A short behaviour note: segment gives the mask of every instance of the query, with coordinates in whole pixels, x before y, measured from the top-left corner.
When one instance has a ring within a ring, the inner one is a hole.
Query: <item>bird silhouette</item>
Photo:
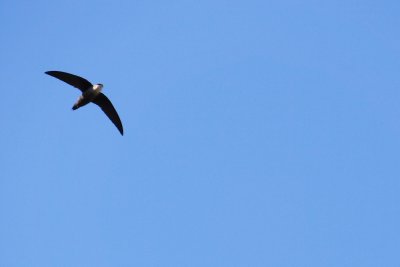
[[[93,84],[87,80],[79,76],[64,72],[60,71],[48,71],[44,73],[47,74],[73,86],[79,89],[82,93],[75,104],[73,105],[72,109],[75,110],[81,107],[86,105],[91,102],[99,106],[107,116],[117,128],[123,136],[123,128],[122,123],[118,114],[111,102],[102,92],[103,85],[99,83],[100,84]]]

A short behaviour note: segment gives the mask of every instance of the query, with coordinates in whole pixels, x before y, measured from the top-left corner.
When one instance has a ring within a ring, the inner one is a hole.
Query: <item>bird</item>
[[[122,136],[123,134],[123,128],[122,123],[118,114],[110,100],[102,93],[103,84],[93,84],[84,78],[76,75],[65,72],[59,71],[46,71],[45,74],[49,75],[58,79],[80,90],[82,93],[74,105],[73,104],[72,110],[75,110],[88,104],[91,102],[99,106],[102,110],[116,127],[119,131]]]

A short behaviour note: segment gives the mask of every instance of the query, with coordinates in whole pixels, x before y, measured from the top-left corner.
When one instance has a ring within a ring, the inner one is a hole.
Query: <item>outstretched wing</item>
[[[121,121],[117,112],[113,106],[110,100],[102,93],[99,93],[92,101],[93,103],[99,106],[108,117],[118,129],[121,134],[122,136],[123,134],[123,127]]]
[[[44,72],[47,74],[63,81],[77,88],[83,92],[92,87],[92,85],[90,82],[83,78],[79,76],[64,72],[58,71],[46,71],[48,72]]]

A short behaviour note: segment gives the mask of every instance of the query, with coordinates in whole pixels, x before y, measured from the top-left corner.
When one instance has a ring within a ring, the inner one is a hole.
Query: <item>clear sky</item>
[[[0,146],[0,267],[41,266],[124,266],[309,267],[400,266],[400,30],[400,1],[310,0],[249,0],[95,1],[1,0],[0,5],[1,67]],[[43,73],[50,70],[61,70],[82,76],[94,83],[104,83],[103,92],[111,99],[123,122],[125,135],[121,135],[99,108],[92,104],[75,111],[70,110],[80,91]]]

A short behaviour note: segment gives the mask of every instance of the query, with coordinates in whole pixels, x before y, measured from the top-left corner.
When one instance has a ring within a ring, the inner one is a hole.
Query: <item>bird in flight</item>
[[[111,102],[102,92],[103,84],[94,84],[94,85],[87,80],[79,76],[64,72],[58,71],[47,71],[45,73],[69,84],[79,89],[82,93],[75,104],[73,105],[72,109],[75,110],[81,107],[86,105],[91,102],[99,106],[117,128],[123,136],[123,127],[121,121],[117,112]]]

